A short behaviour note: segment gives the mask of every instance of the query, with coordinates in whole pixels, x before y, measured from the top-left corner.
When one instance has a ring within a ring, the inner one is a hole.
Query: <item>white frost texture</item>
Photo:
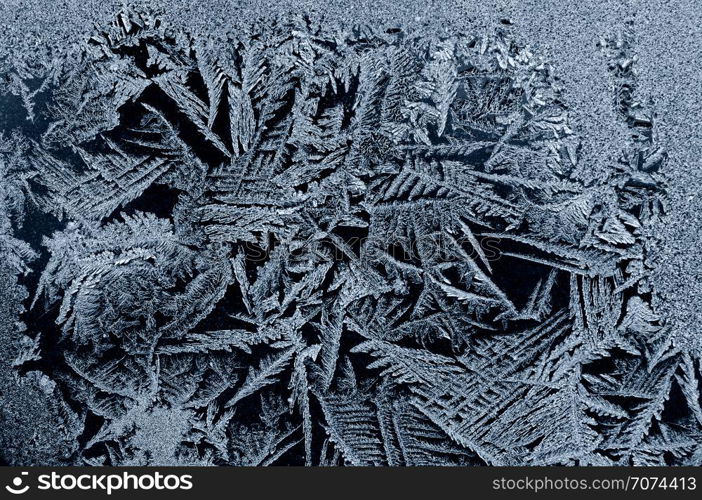
[[[377,465],[700,465],[702,461],[700,290],[700,139],[700,58],[665,37],[696,25],[698,6],[679,1],[683,13],[664,22],[657,0],[603,7],[577,2],[432,2],[298,1],[282,7],[221,1],[77,2],[10,0],[0,10],[0,309],[0,462],[9,465]]]

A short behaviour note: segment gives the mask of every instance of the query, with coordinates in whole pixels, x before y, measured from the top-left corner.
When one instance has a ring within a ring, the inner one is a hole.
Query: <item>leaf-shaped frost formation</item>
[[[36,269],[23,317],[28,324],[13,368],[22,376],[34,374],[72,403],[66,421],[80,438],[69,463],[106,464],[507,465],[687,463],[699,462],[702,425],[699,352],[682,346],[653,305],[647,258],[652,225],[662,217],[664,151],[655,141],[653,114],[636,100],[630,35],[602,42],[618,91],[613,103],[632,139],[611,155],[618,163],[597,173],[579,159],[579,144],[554,75],[558,70],[499,30],[483,35],[353,26],[301,16],[256,22],[224,39],[181,32],[150,11],[129,8],[95,33],[74,58],[57,58],[49,70],[23,68],[8,79],[7,93],[32,121],[34,134],[0,136],[0,239],[4,273],[14,277]],[[33,235],[21,228],[32,216],[48,221]]]

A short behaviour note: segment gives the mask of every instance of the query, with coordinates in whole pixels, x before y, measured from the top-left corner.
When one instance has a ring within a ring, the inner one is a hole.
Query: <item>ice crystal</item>
[[[579,160],[578,130],[572,130],[554,66],[503,32],[441,34],[407,28],[339,24],[302,16],[257,21],[223,40],[176,30],[148,10],[124,9],[79,49],[43,68],[8,68],[1,98],[27,117],[0,141],[0,242],[3,276],[16,285],[22,316],[2,321],[25,323],[13,368],[21,380],[33,380],[63,406],[58,413],[77,444],[61,460],[86,464],[399,465],[685,464],[699,462],[702,418],[699,399],[700,358],[671,341],[669,328],[652,305],[647,256],[651,225],[663,215],[665,152],[658,144],[651,110],[636,100],[636,62],[627,33],[600,43],[618,89],[611,101],[631,135],[603,175]]]

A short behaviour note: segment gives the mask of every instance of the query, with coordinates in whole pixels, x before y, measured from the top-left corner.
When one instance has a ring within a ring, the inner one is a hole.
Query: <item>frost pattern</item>
[[[14,366],[19,375],[41,379],[45,391],[67,402],[60,415],[79,443],[64,461],[89,464],[524,465],[691,464],[701,461],[700,360],[679,345],[653,307],[647,260],[651,224],[663,215],[663,151],[657,146],[652,113],[636,101],[635,66],[628,35],[600,42],[618,89],[613,102],[632,137],[602,176],[578,160],[579,147],[552,66],[503,34],[439,36],[371,26],[341,26],[304,17],[261,21],[222,41],[170,29],[153,13],[126,9],[82,46],[47,67],[12,69],[3,83],[3,98],[25,111],[26,120],[0,142],[0,247],[8,276],[20,276],[30,292],[22,318],[27,325]],[[38,237],[27,232],[25,204],[42,222]]]

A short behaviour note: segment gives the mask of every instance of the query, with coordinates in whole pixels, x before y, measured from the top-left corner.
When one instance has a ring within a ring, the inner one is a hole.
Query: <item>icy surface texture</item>
[[[558,64],[516,35],[509,15],[485,27],[439,30],[421,23],[354,22],[307,11],[251,16],[229,29],[170,21],[168,12],[134,6],[111,10],[110,17],[58,49],[24,43],[0,59],[0,341],[4,358],[0,367],[0,456],[7,464],[180,465],[672,465],[701,463],[700,343],[671,312],[670,298],[656,290],[664,253],[659,242],[669,220],[671,154],[661,139],[655,103],[641,92],[635,19],[600,33],[591,45],[608,85],[602,98],[611,123],[594,132],[581,125],[589,110],[571,106]],[[595,154],[591,138],[605,135],[608,143]]]

